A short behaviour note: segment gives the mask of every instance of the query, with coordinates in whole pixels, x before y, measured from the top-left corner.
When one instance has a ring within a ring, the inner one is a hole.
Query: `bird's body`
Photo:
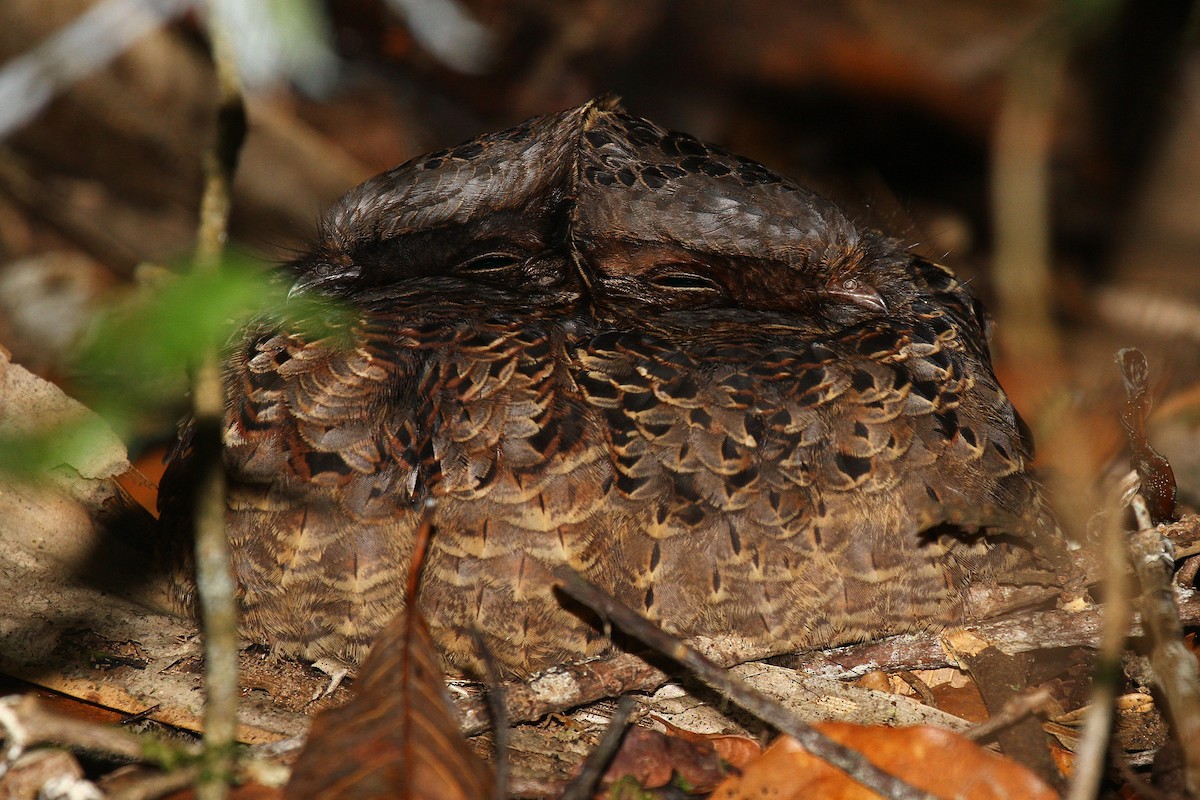
[[[944,624],[960,614],[968,582],[1001,578],[1052,535],[1015,413],[992,374],[979,309],[949,271],[910,255],[889,239],[854,226],[836,207],[763,167],[627,115],[610,104],[593,103],[406,164],[355,189],[330,213],[313,254],[293,264],[298,290],[337,296],[358,318],[343,337],[313,340],[266,320],[248,329],[229,355],[225,458],[230,480],[229,525],[245,634],[289,656],[359,661],[376,632],[401,608],[414,534],[426,500],[433,499],[435,532],[425,562],[418,603],[448,664],[468,669],[477,659],[469,631],[477,627],[501,664],[516,674],[598,653],[608,645],[600,632],[551,591],[550,569],[562,562],[684,638],[731,634],[788,652]]]

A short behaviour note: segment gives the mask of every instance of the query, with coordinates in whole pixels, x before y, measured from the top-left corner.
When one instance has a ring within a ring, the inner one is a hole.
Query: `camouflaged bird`
[[[295,292],[330,296],[354,309],[355,322],[343,338],[316,339],[267,319],[250,326],[229,353],[224,447],[230,485],[228,519],[244,634],[287,657],[360,660],[377,632],[400,608],[416,527],[429,498],[436,530],[424,565],[419,604],[449,667],[470,670],[477,660],[469,629],[478,628],[503,668],[518,675],[601,652],[610,646],[593,625],[561,606],[548,571],[563,562],[674,633],[687,637],[733,635],[783,653],[943,625],[960,617],[969,583],[1002,580],[1058,535],[1029,470],[1029,444],[989,364],[981,310],[952,273],[851,222],[836,206],[761,165],[624,113],[612,101],[599,101],[408,162],[355,188],[326,215],[313,251],[291,265]]]

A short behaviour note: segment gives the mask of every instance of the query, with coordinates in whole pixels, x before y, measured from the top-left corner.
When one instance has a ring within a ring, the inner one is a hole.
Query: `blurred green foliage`
[[[0,435],[0,471],[29,479],[61,464],[85,464],[91,449],[103,446],[105,423],[126,442],[152,433],[161,437],[186,406],[190,370],[207,352],[222,352],[237,330],[253,318],[278,325],[310,339],[328,339],[348,330],[352,320],[344,308],[329,299],[302,294],[288,298],[288,285],[251,260],[228,258],[218,270],[169,273],[137,290],[132,298],[116,306],[100,320],[76,357],[71,389],[78,400],[103,417],[103,421],[94,418]]]

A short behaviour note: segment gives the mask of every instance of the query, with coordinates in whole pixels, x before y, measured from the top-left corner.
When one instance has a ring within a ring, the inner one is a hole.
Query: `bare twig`
[[[920,696],[922,702],[929,706],[936,708],[937,704],[935,696],[927,683],[918,676],[912,670],[904,670],[899,673],[899,677]]]
[[[795,739],[811,754],[840,769],[857,782],[886,797],[908,800],[933,796],[878,768],[860,753],[837,743],[800,721],[776,702],[755,690],[677,638],[668,634],[589,582],[564,564],[554,569],[554,576],[566,593],[611,621],[616,627],[678,663],[708,686],[752,714]]]
[[[992,738],[997,732],[1010,726],[1017,721],[1046,707],[1052,698],[1049,689],[1041,687],[1016,696],[1009,700],[1000,711],[981,723],[963,732],[964,736],[975,741],[982,741]]]
[[[1034,392],[1047,395],[1055,376],[1065,372],[1064,349],[1051,317],[1051,245],[1049,203],[1051,149],[1057,91],[1071,42],[1063,20],[1052,17],[1047,27],[1031,41],[1023,57],[1016,62],[998,118],[993,151],[992,200],[996,238],[995,274],[1000,303],[1001,330],[1015,367],[1035,383]],[[1116,514],[1108,514],[1101,541],[1108,589],[1095,676],[1092,712],[1088,717],[1069,797],[1076,800],[1095,797],[1102,773],[1117,678],[1129,619],[1126,559]],[[1091,501],[1084,432],[1075,420],[1065,419],[1057,426],[1060,479],[1052,484],[1066,530],[1082,534],[1086,518],[1101,504]]]
[[[486,698],[492,721],[494,760],[494,777],[493,796],[494,800],[503,800],[508,797],[508,790],[510,778],[509,725],[498,664],[483,635],[477,628],[472,627],[470,633],[478,655],[484,666],[487,683],[486,690]]]
[[[601,659],[556,667],[526,681],[509,681],[502,685],[510,721],[521,722],[628,691],[656,689],[670,677],[634,654],[618,654]],[[887,671],[934,669],[952,665],[938,633],[902,635],[881,640],[802,654],[789,664],[801,674],[809,674],[826,679],[853,679],[875,669]],[[1028,611],[1006,618],[967,625],[960,628],[1010,654],[1048,648],[1097,645],[1103,623],[1101,608],[1092,607],[1081,610]],[[470,736],[488,729],[490,718],[486,705],[477,698],[461,697],[453,700],[463,728]],[[729,647],[720,655],[710,652],[711,658],[726,666],[778,655]],[[1200,596],[1181,600],[1180,613],[1185,624],[1200,624]],[[1129,636],[1144,635],[1136,616],[1129,627]]]
[[[1152,519],[1150,512],[1144,499],[1140,494],[1135,494],[1131,499],[1130,505],[1133,510],[1138,527],[1138,532],[1146,531],[1154,528],[1155,524]]]
[[[121,53],[139,38],[188,10],[194,3],[190,0],[108,0],[95,4],[77,18],[28,52],[4,65],[0,72],[0,140],[32,118],[61,91],[98,70]]]
[[[197,368],[193,382],[193,399],[196,422],[196,447],[201,476],[196,505],[196,564],[200,603],[204,619],[206,672],[205,742],[207,767],[201,774],[197,788],[199,800],[220,800],[227,795],[227,782],[232,769],[237,723],[238,679],[236,609],[225,527],[225,479],[220,458],[220,432],[224,403],[216,348],[210,348]],[[195,263],[196,271],[214,271],[219,269],[227,236],[233,176],[246,129],[244,104],[232,48],[215,9],[210,9],[208,30],[217,75],[219,96],[217,137],[204,156],[205,189],[201,204]]]
[[[162,708],[161,704],[157,704],[148,707],[137,713],[121,719],[117,724],[121,726],[126,727],[140,722],[150,718]]]
[[[129,732],[108,726],[102,726],[49,711],[39,699],[32,695],[13,695],[0,700],[0,736],[6,743],[3,763],[11,763],[24,751],[37,745],[52,743],[70,746],[129,760],[143,759],[143,747],[139,737]]]
[[[1129,541],[1129,559],[1141,585],[1141,594],[1137,602],[1151,641],[1149,660],[1173,724],[1173,731],[1182,752],[1185,781],[1190,794],[1200,793],[1200,672],[1195,658],[1184,644],[1179,612],[1175,602],[1173,576],[1175,563],[1171,544],[1160,524],[1176,520],[1176,482],[1170,462],[1154,449],[1147,436],[1147,421],[1152,401],[1149,384],[1149,366],[1143,353],[1135,348],[1125,348],[1116,353],[1128,397],[1120,417],[1129,439],[1132,465],[1140,478],[1141,491],[1130,499],[1139,528]]]
[[[554,667],[526,681],[510,681],[503,688],[510,719],[515,722],[537,719],[549,713],[631,691],[656,689],[670,678],[662,671],[635,655],[621,653],[594,660]],[[806,654],[799,657],[803,669],[826,678],[854,678],[887,664],[890,670],[935,668],[949,665],[946,654],[935,634],[915,634]],[[1062,614],[1057,618],[1017,617],[993,633],[988,622],[980,624],[980,636],[1001,642],[1006,650],[1016,653],[1044,645],[1041,637],[1048,631],[1054,641],[1085,642],[1094,638],[1096,625],[1088,631],[1089,613],[1074,615]],[[776,647],[743,639],[732,634],[709,637],[695,644],[706,656],[725,667],[787,654]],[[994,597],[972,593],[971,609],[981,619],[990,619],[1054,599],[1058,594],[1057,588],[1033,587],[1018,593],[1000,592]],[[474,698],[457,698],[455,702],[463,729],[470,735],[486,730],[490,719],[485,705]],[[1023,630],[1018,623],[1023,620],[1027,626]]]
[[[53,711],[34,695],[15,695],[0,699],[0,738],[7,743],[0,769],[25,751],[38,745],[51,744],[89,752],[121,761],[138,762],[159,766],[167,771],[150,771],[111,790],[107,796],[112,800],[146,800],[163,796],[184,788],[198,779],[202,774],[203,751],[195,745],[161,740],[152,736],[135,734],[113,725],[98,724]],[[264,773],[261,762],[247,762],[243,777],[259,777]]]
[[[592,797],[608,765],[617,751],[627,729],[629,718],[636,706],[636,699],[628,694],[619,699],[617,707],[601,740],[586,758],[578,775],[568,783],[560,796],[560,800],[585,800]]]
[[[1142,587],[1138,604],[1152,643],[1149,659],[1173,725],[1173,732],[1183,754],[1185,780],[1192,795],[1200,794],[1200,674],[1196,659],[1183,642],[1183,634],[1175,599],[1172,578],[1174,564],[1169,545],[1158,528],[1150,526],[1144,500],[1138,495],[1133,504],[1141,528],[1130,540],[1130,556]]]
[[[1130,578],[1128,574],[1123,532],[1116,513],[1103,514],[1100,545],[1104,558],[1106,577],[1105,605],[1103,610],[1099,646],[1096,658],[1090,707],[1079,740],[1074,773],[1067,796],[1069,800],[1089,800],[1097,795],[1104,768],[1114,711],[1114,703],[1122,673],[1122,655],[1132,613],[1130,606]]]
[[[1109,285],[1092,288],[1092,307],[1099,318],[1097,322],[1106,325],[1111,325],[1167,340],[1188,340],[1200,343],[1200,307],[1185,296],[1174,296],[1154,291],[1145,291],[1128,285],[1116,286]]]
[[[115,791],[108,793],[108,800],[152,800],[169,795],[184,789],[200,777],[200,769],[196,766],[192,765],[177,768],[165,773],[155,773],[144,775]]]
[[[564,665],[550,669],[527,680],[507,681],[502,686],[508,717],[511,722],[523,722],[538,719],[545,715],[631,691],[655,689],[670,679],[666,673],[651,666],[638,656],[630,654],[617,654],[607,658]],[[460,725],[467,735],[474,735],[489,729],[491,719],[486,703],[475,697],[457,697],[452,701],[459,716]]]
[[[1010,77],[1006,96],[998,117],[993,146],[992,181],[992,204],[996,238],[994,264],[1001,322],[1000,330],[1013,357],[1031,359],[1053,358],[1056,366],[1061,362],[1061,348],[1051,317],[1051,254],[1049,220],[1049,160],[1054,120],[1053,111],[1062,70],[1063,54],[1059,48],[1037,41],[1025,54]],[[1045,372],[1029,371],[1030,379]]]

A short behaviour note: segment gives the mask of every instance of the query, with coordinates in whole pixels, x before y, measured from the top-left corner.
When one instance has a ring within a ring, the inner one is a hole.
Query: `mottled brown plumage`
[[[944,624],[961,613],[965,587],[1029,563],[1029,550],[1054,545],[1055,533],[1028,468],[1029,451],[1013,410],[991,371],[979,307],[953,275],[850,221],[836,206],[754,162],[657,127],[600,101],[415,160],[354,189],[329,213],[312,254],[292,265],[298,291],[333,294],[356,310],[349,341],[309,340],[266,319],[249,328],[229,354],[225,453],[230,478],[229,523],[246,635],[287,656],[360,660],[375,633],[398,611],[419,509],[432,497],[437,528],[425,565],[419,602],[448,664],[468,669],[475,659],[467,629],[478,626],[503,666],[519,674],[602,651],[607,642],[552,594],[547,569],[563,562],[683,637],[734,633],[784,652]]]

